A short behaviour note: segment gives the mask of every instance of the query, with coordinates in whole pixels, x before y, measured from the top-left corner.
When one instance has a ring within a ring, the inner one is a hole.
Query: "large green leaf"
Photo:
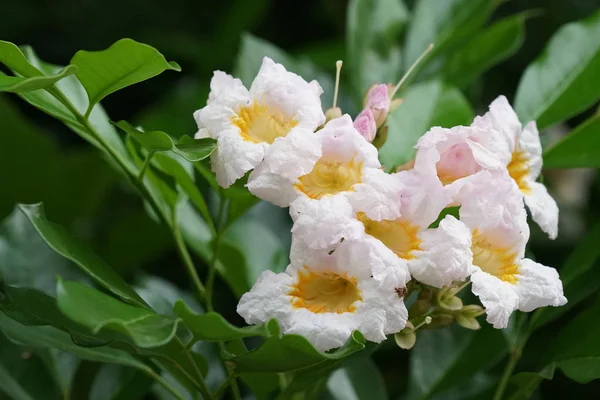
[[[408,19],[408,12],[403,2],[399,0],[352,0],[348,6],[347,17],[347,36],[348,62],[354,87],[358,98],[361,99],[369,86],[375,83],[386,83],[398,81],[401,67],[400,49],[394,43]]]
[[[575,128],[572,132],[544,152],[544,167],[551,168],[600,168],[600,157],[597,156],[600,154],[600,110],[589,119]]]
[[[471,381],[477,373],[483,371],[497,363],[507,351],[506,342],[501,332],[486,326],[478,331],[468,331],[457,326],[438,330],[427,330],[419,332],[416,345],[411,351],[410,368],[410,382],[409,399],[428,399],[443,395],[457,386]]]
[[[91,52],[81,50],[73,56],[71,63],[79,68],[77,76],[88,94],[89,104],[86,114],[90,113],[94,105],[110,94],[123,88],[156,76],[166,70],[180,71],[182,69],[174,62],[167,62],[163,55],[152,47],[129,39],[123,39],[118,41],[105,50]]]
[[[152,369],[136,358],[122,351],[106,347],[97,348],[83,347],[74,344],[69,334],[48,326],[26,326],[5,316],[6,315],[0,313],[0,329],[11,341],[21,345],[37,348],[51,348],[69,352],[84,360],[94,361],[106,363],[113,363],[132,367],[148,373]]]
[[[47,76],[37,76],[28,78],[22,77],[9,76],[0,71],[0,92],[24,92],[48,88],[55,84],[56,82],[65,77],[73,74],[77,71],[77,67],[70,65],[53,75]]]
[[[536,120],[539,129],[565,120],[581,112],[597,101],[600,97],[600,10],[582,21],[567,24],[556,32],[538,58],[527,68],[520,81],[515,100],[515,109],[521,120],[525,122]]]
[[[512,376],[509,383],[517,388],[511,394],[508,400],[523,400],[530,399],[539,384],[544,380],[552,380],[553,378],[555,368],[554,364],[551,364],[536,373],[532,372],[522,372]]]
[[[330,376],[327,384],[331,397],[336,400],[384,400],[389,398],[386,389],[384,380],[376,364],[369,357],[358,357],[355,359],[351,360],[342,368],[336,371]]]
[[[433,126],[451,127],[458,125],[470,125],[474,114],[470,104],[458,89],[446,85],[439,81],[424,82],[410,87],[406,93],[404,102],[388,116],[388,123],[389,131],[387,141],[380,150],[380,160],[388,171],[411,160],[415,153],[414,147],[421,136]]]
[[[4,393],[12,399],[17,400],[34,400],[26,390],[11,374],[9,370],[0,362],[0,393]]]
[[[447,0],[441,2],[437,0],[418,0],[409,27],[405,43],[405,69],[415,62],[432,42],[435,46],[429,57],[442,53],[464,40],[469,39],[483,26],[499,2],[495,0]]]
[[[600,378],[600,343],[597,338],[600,337],[600,320],[597,319],[600,312],[600,299],[599,297],[592,308],[580,314],[566,325],[564,327],[546,354],[551,355],[549,362],[552,362],[565,373],[566,376],[580,383],[586,383]]]
[[[50,249],[40,237],[25,215],[16,208],[13,213],[0,224],[0,275],[6,284],[24,287],[35,288],[51,295],[55,294],[55,284],[56,276],[60,276],[66,279],[75,280],[87,279],[87,277],[77,269],[72,267],[69,262]]]
[[[147,309],[130,305],[113,298],[87,286],[74,282],[67,282],[59,281],[57,287],[57,298],[58,306],[62,313],[72,320],[90,329],[96,335],[104,329],[125,335],[136,346],[143,349],[159,347],[167,344],[174,338],[179,320],[173,317],[159,315]]]
[[[27,59],[19,48],[15,44],[5,41],[0,40],[0,62],[8,68],[16,73],[25,77],[36,77],[43,76],[43,73]]]
[[[523,43],[525,35],[525,15],[521,14],[503,19],[482,31],[454,52],[450,57],[442,72],[446,81],[463,88],[479,77],[484,72],[491,67],[516,53]]]
[[[283,64],[288,70],[298,74],[308,81],[314,79],[318,81],[324,90],[324,94],[322,98],[322,103],[325,108],[332,104],[334,84],[331,76],[320,71],[308,60],[304,59],[295,59],[286,53],[281,49],[266,41],[246,33],[242,35],[241,46],[236,59],[236,66],[234,70],[234,76],[238,77],[249,88],[260,68],[264,57],[270,57],[276,62]]]
[[[151,389],[152,380],[147,375],[143,374],[136,370],[119,365],[109,364],[105,364],[99,370],[90,389],[89,396],[89,400],[141,400]]]
[[[94,280],[101,285],[126,301],[140,305],[145,306],[144,302],[130,286],[98,256],[85,245],[61,226],[46,219],[42,204],[35,205],[19,205],[20,210],[24,213],[40,235],[53,250],[64,257],[72,261],[77,265]]]
[[[284,372],[302,369],[328,362],[337,361],[363,349],[366,341],[360,332],[355,331],[344,346],[334,352],[324,353],[317,350],[303,336],[292,334],[280,336],[272,336],[256,349],[241,355],[228,357],[228,361],[231,362],[237,372]]]
[[[243,327],[239,328],[228,323],[220,314],[213,312],[202,314],[194,313],[183,301],[179,301],[175,304],[174,311],[180,317],[182,321],[190,330],[194,335],[194,341],[202,340],[211,341],[227,341],[240,338],[256,336],[268,336],[268,331],[264,325]]]
[[[533,329],[538,328],[556,319],[570,310],[590,295],[597,292],[598,287],[600,287],[600,245],[600,223],[596,223],[574,250],[569,256],[560,270],[560,274],[564,289],[564,293],[568,300],[567,304],[561,307],[546,307],[539,310],[534,315],[534,322]]]
[[[194,162],[202,160],[208,157],[216,148],[216,141],[210,138],[198,139],[194,139],[188,136],[182,136],[176,144],[166,132],[158,131],[143,132],[135,128],[125,121],[120,121],[115,124],[125,132],[129,134],[150,152],[161,151],[172,151],[189,161]]]

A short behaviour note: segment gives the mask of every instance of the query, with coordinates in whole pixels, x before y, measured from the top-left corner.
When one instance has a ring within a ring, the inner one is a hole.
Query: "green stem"
[[[520,358],[521,354],[520,349],[516,349],[511,352],[510,358],[505,368],[503,375],[494,395],[493,400],[502,400],[505,391],[509,381],[516,366]]]
[[[207,305],[207,291],[202,283],[194,265],[193,261],[182,236],[178,226],[176,225],[170,225],[171,230],[176,244],[177,250],[182,260],[187,273],[191,279],[196,291],[199,301],[203,304]]]
[[[152,370],[150,369],[151,370],[147,371],[148,375],[156,381],[162,386],[178,400],[185,400],[185,397],[180,393],[171,385],[164,379],[159,375]]]
[[[149,152],[145,159],[144,163],[138,175],[136,180],[139,184],[143,184],[143,178],[144,174],[150,163],[154,154],[155,154],[155,151],[150,151],[152,152]]]
[[[235,378],[234,372],[230,372],[228,377],[219,387],[215,393],[213,397],[217,400],[219,400],[224,393],[227,388],[232,382]]]
[[[225,225],[222,221],[224,217],[226,209],[228,205],[228,200],[221,197],[219,207],[217,218],[214,225],[216,226],[217,230],[215,237],[212,257],[208,266],[209,269],[206,281],[207,310],[211,312],[214,311],[213,300],[213,292],[216,273],[216,262],[218,261],[218,257],[223,231],[222,227]]]

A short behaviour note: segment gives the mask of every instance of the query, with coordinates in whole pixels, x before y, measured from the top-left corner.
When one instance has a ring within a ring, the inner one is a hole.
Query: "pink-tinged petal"
[[[539,307],[551,306],[555,307],[565,305],[567,300],[563,293],[563,286],[557,271],[554,269],[535,262],[529,259],[523,259],[519,265],[519,273],[517,276],[517,282],[515,286],[516,291],[519,297],[519,310],[526,312],[530,312]]]
[[[372,142],[376,135],[377,131],[377,127],[375,122],[375,118],[371,109],[366,108],[357,116],[354,122],[354,127],[361,135],[367,142]]]
[[[487,322],[493,325],[494,328],[501,329],[506,328],[511,314],[517,309],[519,302],[519,298],[513,285],[483,271],[475,266],[475,270],[471,276],[472,287],[472,291],[481,301],[486,310],[487,318]]]
[[[504,141],[508,154],[506,155],[505,164],[510,160],[510,153],[515,149],[521,130],[521,124],[516,114],[510,105],[506,97],[501,95],[490,104],[488,112],[482,116],[475,118],[472,126],[479,128],[483,131],[488,132],[490,139],[497,139],[492,136],[492,132],[496,131],[498,137]]]
[[[558,231],[559,209],[554,199],[552,198],[543,184],[536,182],[531,183],[531,184],[529,193],[525,195],[524,199],[533,219],[540,227],[551,239],[555,239],[557,237]]]

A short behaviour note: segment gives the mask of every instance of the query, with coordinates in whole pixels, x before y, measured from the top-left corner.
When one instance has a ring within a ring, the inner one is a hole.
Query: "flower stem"
[[[143,184],[143,178],[144,174],[150,163],[154,154],[155,154],[155,151],[151,151],[147,155],[143,165],[136,179],[139,184]]]
[[[411,66],[397,84],[392,91],[389,96],[390,100],[392,100],[405,81],[424,58],[433,48],[434,46],[432,42],[427,48],[421,55]]]
[[[177,250],[182,260],[187,273],[191,279],[194,285],[198,299],[203,304],[207,305],[208,300],[207,291],[201,281],[185,243],[178,226],[175,224],[170,227],[176,244]]]
[[[520,358],[521,352],[519,349],[515,349],[515,350],[511,352],[510,358],[505,368],[503,375],[494,395],[493,400],[502,400],[505,391],[509,381],[516,366]]]
[[[214,241],[213,253],[208,268],[209,268],[206,283],[206,303],[208,311],[214,311],[213,300],[214,283],[216,274],[216,263],[218,260],[218,256],[224,227],[227,221],[223,221],[226,209],[228,208],[229,200],[221,197],[219,207],[217,218],[214,224],[217,229]]]
[[[185,397],[180,393],[171,385],[164,379],[159,375],[150,369],[150,371],[147,371],[148,375],[156,381],[162,386],[178,400],[185,400]]]

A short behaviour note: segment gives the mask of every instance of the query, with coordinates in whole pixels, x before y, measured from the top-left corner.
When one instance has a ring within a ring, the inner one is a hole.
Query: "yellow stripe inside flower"
[[[353,159],[346,162],[333,162],[325,160],[322,157],[315,165],[311,172],[298,178],[298,182],[294,186],[313,200],[347,191],[352,191],[354,185],[362,182],[362,162],[357,162]]]
[[[255,101],[249,105],[241,107],[237,111],[236,115],[230,118],[231,123],[239,128],[241,137],[246,141],[254,143],[266,143],[271,144],[279,137],[283,137],[287,135],[291,129],[295,127],[298,123],[294,118],[289,118],[284,115],[278,110]]]
[[[515,150],[512,154],[511,160],[507,166],[508,171],[511,177],[515,180],[518,185],[519,189],[525,194],[529,194],[531,189],[526,179],[530,172],[530,169],[528,165],[528,158],[525,152],[520,150]]]
[[[356,311],[355,303],[362,300],[361,293],[357,286],[357,282],[356,278],[334,273],[303,271],[298,273],[298,279],[297,283],[293,285],[289,295],[292,296],[291,303],[294,308],[304,308],[314,313],[335,313],[339,314]]]
[[[370,235],[379,240],[391,250],[399,257],[408,260],[415,258],[414,251],[420,250],[421,241],[418,236],[420,230],[419,227],[412,224],[408,221],[403,219],[375,221],[368,218],[365,213],[359,212],[356,217],[364,224],[365,232]]]
[[[517,275],[519,273],[518,266],[516,262],[516,253],[510,249],[506,248],[495,247],[487,241],[476,229],[473,233],[471,249],[473,253],[473,263],[484,271],[499,278],[504,281],[512,284],[516,284],[518,280]]]

